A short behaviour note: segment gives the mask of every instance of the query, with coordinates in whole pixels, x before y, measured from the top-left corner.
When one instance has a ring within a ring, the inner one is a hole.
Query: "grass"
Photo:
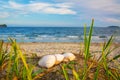
[[[4,70],[5,66],[7,65],[7,61],[9,57],[7,50],[8,46],[7,45],[4,49],[3,47],[4,43],[3,40],[0,40],[0,71]]]
[[[120,74],[116,71],[113,71],[108,65],[109,62],[111,62],[111,61],[116,59],[120,57],[120,56],[119,54],[114,57],[114,58],[109,61],[108,61],[107,56],[110,54],[112,54],[110,53],[116,49],[115,47],[112,51],[110,48],[111,45],[113,40],[113,36],[111,36],[111,37],[108,41],[107,43],[104,43],[101,55],[101,58],[100,56],[98,63],[97,61],[97,65],[92,62],[89,66],[88,63],[91,57],[90,50],[91,39],[93,30],[94,19],[92,19],[91,27],[90,28],[89,33],[87,36],[86,23],[84,26],[84,54],[83,52],[84,60],[84,69],[82,70],[83,74],[80,78],[79,74],[80,76],[79,72],[78,72],[73,69],[70,70],[74,71],[73,76],[74,78],[75,76],[75,80],[85,80],[89,77],[87,76],[89,72],[90,72],[92,67],[95,66],[96,66],[96,71],[94,73],[93,79],[96,80],[98,80],[100,78],[99,75],[100,73],[101,75],[100,71],[102,68],[105,72],[103,73],[105,73],[105,77],[103,78],[106,78],[108,80],[119,80],[120,75],[117,74]],[[68,78],[66,78],[67,71],[66,73],[65,69],[62,69],[64,73],[65,79],[68,80]],[[63,65],[62,67],[64,67]]]
[[[34,61],[38,60],[34,57],[38,57],[35,55],[31,56],[31,60],[29,62],[29,59],[23,54],[26,54],[22,51],[21,50],[15,39],[9,38],[10,43],[10,47],[8,49],[8,45],[5,46],[3,40],[0,40],[0,75],[3,77],[0,77],[0,79],[3,78],[6,80],[45,80],[43,79],[50,80],[55,80],[53,79],[64,80],[89,80],[87,79],[96,80],[116,80],[120,80],[120,74],[119,70],[111,68],[109,65],[109,63],[113,62],[117,59],[120,58],[120,54],[116,55],[116,56],[109,60],[108,57],[117,47],[111,49],[112,41],[113,41],[113,37],[112,35],[108,41],[109,42],[104,43],[104,44],[101,51],[101,55],[97,61],[93,58],[91,58],[92,56],[90,51],[90,47],[91,43],[93,29],[94,23],[94,19],[92,19],[92,21],[89,32],[88,34],[87,32],[86,24],[84,27],[84,50],[83,50],[82,49],[80,54],[76,54],[77,60],[68,62],[66,63],[61,63],[60,65],[56,65],[56,66],[50,69],[41,68],[37,66],[38,65],[32,61]],[[80,55],[83,51],[83,56],[81,55]],[[5,74],[2,73],[6,72],[5,73]]]
[[[84,71],[82,80],[85,80],[87,73],[88,70],[86,69],[88,68],[87,63],[88,60],[91,56],[89,49],[90,49],[91,40],[93,29],[94,19],[92,19],[92,21],[89,32],[89,36],[87,38],[86,25],[84,27],[84,56],[85,60],[84,65]]]

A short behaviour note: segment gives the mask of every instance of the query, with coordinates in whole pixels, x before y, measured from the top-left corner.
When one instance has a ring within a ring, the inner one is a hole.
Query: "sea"
[[[6,28],[0,28],[0,39],[6,41],[4,42],[9,42],[9,39],[7,38],[12,38],[16,39],[17,42],[83,42],[84,40],[84,28],[82,27],[8,27]],[[99,27],[94,27],[92,37],[92,42],[104,42],[108,41],[111,35],[115,36],[114,37],[114,42],[120,42],[120,28]],[[90,33],[88,33],[89,31],[89,27],[87,27],[87,35]]]

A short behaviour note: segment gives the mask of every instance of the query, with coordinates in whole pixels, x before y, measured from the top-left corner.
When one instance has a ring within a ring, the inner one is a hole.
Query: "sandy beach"
[[[80,51],[80,43],[21,43],[19,44],[21,48],[21,49],[25,51],[27,55],[28,53],[30,55],[32,53],[36,53],[38,57],[39,56],[42,56],[48,54],[53,54],[66,52],[79,53]]]
[[[53,54],[67,52],[71,52],[77,54],[81,53],[82,54],[84,50],[84,46],[83,43],[59,43],[61,42],[57,43],[53,42],[49,43],[51,42],[47,43],[48,42],[44,43],[46,42],[42,43],[43,42],[39,43],[19,43],[19,44],[21,48],[27,55],[31,56],[31,53],[36,54],[37,54],[38,57],[40,57],[47,54]],[[94,57],[94,54],[97,59],[100,55],[100,51],[102,50],[102,45],[104,44],[100,43],[92,43],[90,49],[90,51]],[[111,58],[118,54],[119,54],[120,50],[120,48],[118,48],[118,49],[112,52],[113,53],[109,55],[109,58]],[[118,43],[113,43],[111,48],[120,46],[120,44]]]

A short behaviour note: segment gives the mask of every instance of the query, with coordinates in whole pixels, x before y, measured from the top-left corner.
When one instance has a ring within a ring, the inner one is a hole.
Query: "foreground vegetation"
[[[64,63],[62,63],[53,67],[49,69],[41,68],[37,65],[37,61],[40,59],[38,57],[34,55],[29,58],[23,54],[25,54],[26,53],[22,51],[19,46],[16,42],[16,40],[9,38],[10,44],[9,46],[4,44],[3,40],[0,41],[0,80],[56,80],[54,79],[61,80],[120,80],[120,73],[119,69],[115,69],[109,66],[109,63],[111,63],[120,57],[120,54],[117,55],[111,59],[109,59],[107,58],[109,54],[116,49],[116,47],[111,49],[111,45],[113,40],[113,36],[107,41],[109,42],[104,43],[103,47],[101,51],[101,55],[98,60],[95,60],[93,56],[91,55],[90,48],[91,41],[93,29],[94,20],[92,20],[91,26],[88,34],[87,32],[85,24],[84,28],[84,49],[83,51],[82,49],[80,54],[74,54],[76,55],[76,59],[77,60]]]

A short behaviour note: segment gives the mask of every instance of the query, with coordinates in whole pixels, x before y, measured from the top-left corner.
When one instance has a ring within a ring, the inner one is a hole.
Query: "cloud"
[[[57,8],[49,8],[49,7],[45,9],[44,8],[43,12],[53,14],[69,14],[67,13],[72,14],[76,14],[76,12],[70,10],[65,8],[55,9]]]
[[[83,6],[86,8],[93,10],[96,10],[100,12],[106,13],[119,14],[120,14],[120,9],[119,11],[120,5],[119,6],[120,3],[118,3],[114,0],[98,0],[100,1],[96,0],[92,0],[90,1],[86,1]],[[87,5],[89,6],[85,6],[85,4]]]
[[[28,14],[32,12],[33,13],[39,13],[54,14],[58,14],[63,15],[67,14],[74,15],[77,13],[71,9],[72,7],[70,3],[62,3],[58,4],[60,3],[56,4],[50,3],[37,2],[33,2],[26,4],[21,4],[11,1],[10,2],[9,0],[8,5],[9,6],[3,8],[6,8],[11,9],[17,11],[19,11],[20,13],[20,11],[24,13],[24,12],[28,13]]]
[[[18,9],[22,8],[23,5],[16,3],[12,1],[10,1],[8,2],[10,7],[14,9]]]
[[[77,12],[77,15],[79,20],[86,20],[84,21],[91,19],[91,18],[95,18],[96,22],[101,22],[99,23],[103,22],[102,23],[110,24],[114,23],[113,24],[115,23],[120,25],[120,1],[118,0],[57,0],[57,2],[67,2],[75,4],[73,6],[74,10],[78,11]]]
[[[0,12],[0,18],[6,18],[10,16],[8,12]]]
[[[109,18],[105,17],[107,18],[103,18],[105,22],[116,23],[120,23],[120,20],[115,18]]]
[[[9,0],[7,1],[0,1],[0,18],[5,18],[11,16],[18,16],[19,18],[19,15],[31,15],[29,16],[36,14],[50,14],[65,15],[73,21],[74,23],[75,19],[77,21],[82,21],[80,22],[91,20],[91,18],[95,18],[96,22],[100,24],[100,25],[105,24],[110,24],[115,23],[120,25],[120,1],[118,0],[49,0],[51,1],[45,0],[29,0],[25,2],[23,1],[25,0],[19,0],[19,2],[16,0]],[[75,15],[73,16],[67,16],[68,15]],[[3,13],[4,12],[6,13]],[[68,21],[69,23],[69,20]]]

